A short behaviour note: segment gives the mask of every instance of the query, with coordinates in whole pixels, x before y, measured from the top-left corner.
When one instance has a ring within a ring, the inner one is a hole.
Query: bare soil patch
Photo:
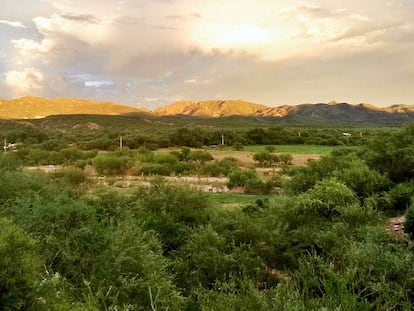
[[[405,216],[397,216],[399,217],[395,217],[388,219],[388,221],[386,225],[386,231],[393,235],[398,237],[401,238],[407,238],[407,234],[404,232],[404,228]]]

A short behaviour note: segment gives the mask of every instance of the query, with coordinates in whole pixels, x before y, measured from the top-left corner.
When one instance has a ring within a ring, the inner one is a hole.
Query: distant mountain
[[[109,115],[118,115],[130,113],[138,113],[146,111],[146,110],[109,102],[98,102],[82,99],[60,98],[49,99],[37,97],[23,97],[18,99],[8,100],[0,100],[0,118],[7,119],[29,119],[42,118],[47,116],[56,115],[90,114]]]
[[[285,106],[270,108],[256,115],[271,117],[295,119],[303,121],[342,122],[352,122],[383,123],[409,121],[414,120],[414,106],[402,105],[398,105],[382,108],[367,104],[352,105],[345,103],[326,104],[322,103],[316,104],[306,104],[295,106]]]
[[[223,101],[213,100],[211,101],[186,101],[176,102],[170,105],[156,109],[153,114],[161,116],[181,115],[203,117],[226,117],[233,116],[256,117],[268,117],[277,118],[283,120],[287,119],[291,122],[305,122],[309,121],[332,122],[346,122],[387,123],[409,121],[414,120],[414,106],[406,105],[396,105],[384,108],[378,107],[368,104],[351,105],[346,103],[329,103],[305,104],[294,106],[287,105],[275,107],[269,107],[239,100],[229,100]]]
[[[98,102],[81,99],[67,99],[63,98],[49,99],[34,97],[25,97],[12,100],[0,100],[0,119],[33,119],[56,115],[84,114],[105,115],[117,115],[144,114],[149,118],[160,118],[174,116],[208,118],[225,118],[230,117],[266,119],[294,123],[308,122],[349,123],[376,123],[381,124],[398,123],[408,121],[414,121],[414,105],[396,105],[384,108],[366,104],[351,105],[346,103],[329,103],[305,104],[294,106],[288,106],[270,107],[241,100],[180,101],[151,111],[109,102]]]
[[[154,111],[154,114],[160,116],[183,115],[203,117],[213,117],[242,116],[248,116],[257,115],[269,108],[265,106],[240,100],[212,100],[210,101],[184,101],[176,102],[170,105],[159,108]]]

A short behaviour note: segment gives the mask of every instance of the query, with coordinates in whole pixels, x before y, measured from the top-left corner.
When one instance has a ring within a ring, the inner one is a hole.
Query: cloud
[[[23,23],[16,21],[0,20],[0,24],[2,24],[15,28],[26,28],[26,27]]]
[[[112,81],[102,81],[97,80],[99,81],[85,81],[84,84],[85,87],[94,87],[96,88],[109,87],[114,85],[114,82]]]
[[[270,0],[209,0],[192,0],[190,6],[188,0],[155,1],[139,0],[42,0],[50,9],[41,11],[39,7],[30,19],[22,19],[17,14],[6,18],[24,21],[27,30],[7,28],[7,39],[3,39],[0,52],[7,55],[2,62],[0,70],[9,73],[9,80],[27,81],[23,73],[29,68],[37,68],[42,77],[35,84],[43,87],[30,90],[49,96],[72,96],[114,100],[129,103],[139,102],[153,106],[164,104],[176,98],[201,99],[220,97],[225,98],[238,97],[269,104],[296,103],[307,101],[345,97],[347,93],[352,101],[369,94],[380,103],[389,102],[394,95],[414,98],[413,91],[409,91],[408,82],[412,81],[412,70],[405,64],[414,62],[414,26],[410,18],[414,12],[414,8],[403,1],[387,0],[312,1]],[[386,95],[384,86],[380,91],[376,85],[384,85],[387,78],[390,85],[398,81],[400,86],[392,87],[392,94]],[[12,88],[13,82],[2,88]]]
[[[14,48],[19,51],[21,55],[26,56],[30,55],[30,56],[34,57],[35,54],[45,54],[49,52],[53,47],[54,44],[52,39],[43,39],[42,41],[38,42],[37,42],[33,40],[23,38],[21,39],[11,40],[11,42]]]
[[[18,93],[24,93],[31,90],[38,89],[42,89],[43,74],[38,70],[34,68],[25,68],[21,71],[14,70],[6,72],[5,77],[5,81],[6,85],[7,85],[13,89]]]
[[[80,22],[86,24],[96,24],[100,22],[100,20],[96,17],[90,14],[62,14],[61,17],[68,20]]]

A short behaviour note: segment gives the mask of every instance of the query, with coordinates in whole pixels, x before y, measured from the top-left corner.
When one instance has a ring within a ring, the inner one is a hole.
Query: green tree
[[[24,231],[10,220],[6,218],[0,218],[0,310],[26,310],[30,307],[34,300],[33,293],[33,288],[36,282],[40,280],[41,262],[35,241],[27,236]]]
[[[233,149],[237,151],[241,151],[244,150],[244,146],[239,142],[235,142],[232,146],[232,150]]]
[[[195,150],[197,151],[192,151],[189,156],[189,160],[191,160],[203,164],[208,161],[210,161],[214,159],[212,155],[208,152],[207,151]]]

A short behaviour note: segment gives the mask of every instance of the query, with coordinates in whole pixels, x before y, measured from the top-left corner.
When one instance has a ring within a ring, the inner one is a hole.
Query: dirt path
[[[406,238],[407,236],[408,235],[404,233],[404,228],[405,216],[397,216],[399,217],[394,217],[389,219],[386,225],[386,231],[393,235],[394,235],[400,238]]]

